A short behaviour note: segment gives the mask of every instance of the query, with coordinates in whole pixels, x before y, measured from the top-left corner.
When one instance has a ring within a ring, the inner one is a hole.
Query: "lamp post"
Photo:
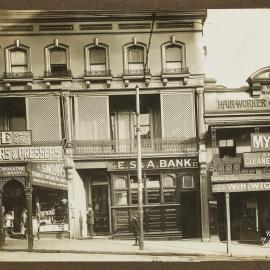
[[[138,189],[138,194],[139,214],[139,249],[142,250],[144,249],[144,242],[143,221],[143,196],[142,192],[143,188],[142,176],[141,147],[141,139],[140,118],[140,107],[139,88],[137,84],[136,89],[136,115],[137,125],[136,129],[137,137],[137,169]]]

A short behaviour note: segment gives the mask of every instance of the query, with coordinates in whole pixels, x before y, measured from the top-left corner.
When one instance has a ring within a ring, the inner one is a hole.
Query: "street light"
[[[143,196],[142,192],[143,188],[142,175],[142,168],[141,147],[141,139],[140,118],[140,105],[139,92],[139,88],[137,84],[136,89],[136,115],[137,125],[136,129],[137,137],[137,168],[138,188],[138,194],[139,214],[139,249],[142,250],[144,249],[144,243],[143,224]]]

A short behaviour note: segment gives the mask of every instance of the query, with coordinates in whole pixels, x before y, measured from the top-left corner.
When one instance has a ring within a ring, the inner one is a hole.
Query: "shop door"
[[[108,185],[92,185],[92,200],[94,212],[94,221],[95,219],[94,229],[95,233],[102,233],[109,232],[109,222],[108,201]]]
[[[240,217],[241,215],[240,228],[240,240],[258,240],[259,238],[259,233],[258,214],[258,210],[257,201],[255,200],[242,200],[241,203],[241,212]]]

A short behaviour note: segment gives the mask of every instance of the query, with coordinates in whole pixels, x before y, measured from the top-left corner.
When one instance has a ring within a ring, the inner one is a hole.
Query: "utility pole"
[[[138,189],[138,194],[139,214],[139,250],[143,250],[144,248],[144,240],[143,221],[143,195],[142,190],[143,192],[142,172],[142,168],[141,147],[141,139],[140,118],[140,104],[139,91],[139,87],[137,84],[136,89],[136,115],[137,125],[136,129],[137,137],[137,169]]]

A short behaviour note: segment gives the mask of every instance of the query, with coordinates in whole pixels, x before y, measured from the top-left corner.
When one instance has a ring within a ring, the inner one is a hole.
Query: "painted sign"
[[[63,160],[63,151],[61,146],[37,146],[33,147],[0,147],[0,161],[17,161],[48,160]]]
[[[244,100],[228,99],[229,100],[218,99],[217,102],[217,109],[220,110],[250,110],[258,108],[263,108],[268,107],[266,106],[270,104],[264,99],[242,99]]]
[[[212,185],[212,191],[213,193],[220,192],[243,192],[262,191],[270,191],[270,182],[247,182],[245,183],[232,183],[216,184]]]
[[[253,167],[269,167],[270,165],[270,152],[259,152],[255,153],[256,152],[252,153],[243,153],[244,167],[250,168]]]
[[[33,162],[31,166],[31,174],[32,184],[45,187],[51,188],[62,189],[67,190],[68,187],[66,175],[64,167],[64,163],[54,162]]]
[[[11,146],[26,145],[30,145],[32,144],[31,135],[31,131],[3,131],[1,132],[0,133],[0,146]]]
[[[270,149],[270,133],[251,133],[251,150],[252,152],[263,151],[269,151]]]
[[[146,170],[157,169],[180,168],[197,168],[198,166],[198,159],[194,157],[190,158],[186,157],[181,158],[154,159],[143,159],[142,162],[142,169],[148,169]],[[133,170],[137,169],[137,161],[135,160],[123,160],[119,161],[115,161],[109,162],[107,164],[108,171],[121,170]]]
[[[28,174],[26,170],[26,166],[20,165],[16,166],[0,166],[0,177],[6,177],[23,176],[28,176]]]

